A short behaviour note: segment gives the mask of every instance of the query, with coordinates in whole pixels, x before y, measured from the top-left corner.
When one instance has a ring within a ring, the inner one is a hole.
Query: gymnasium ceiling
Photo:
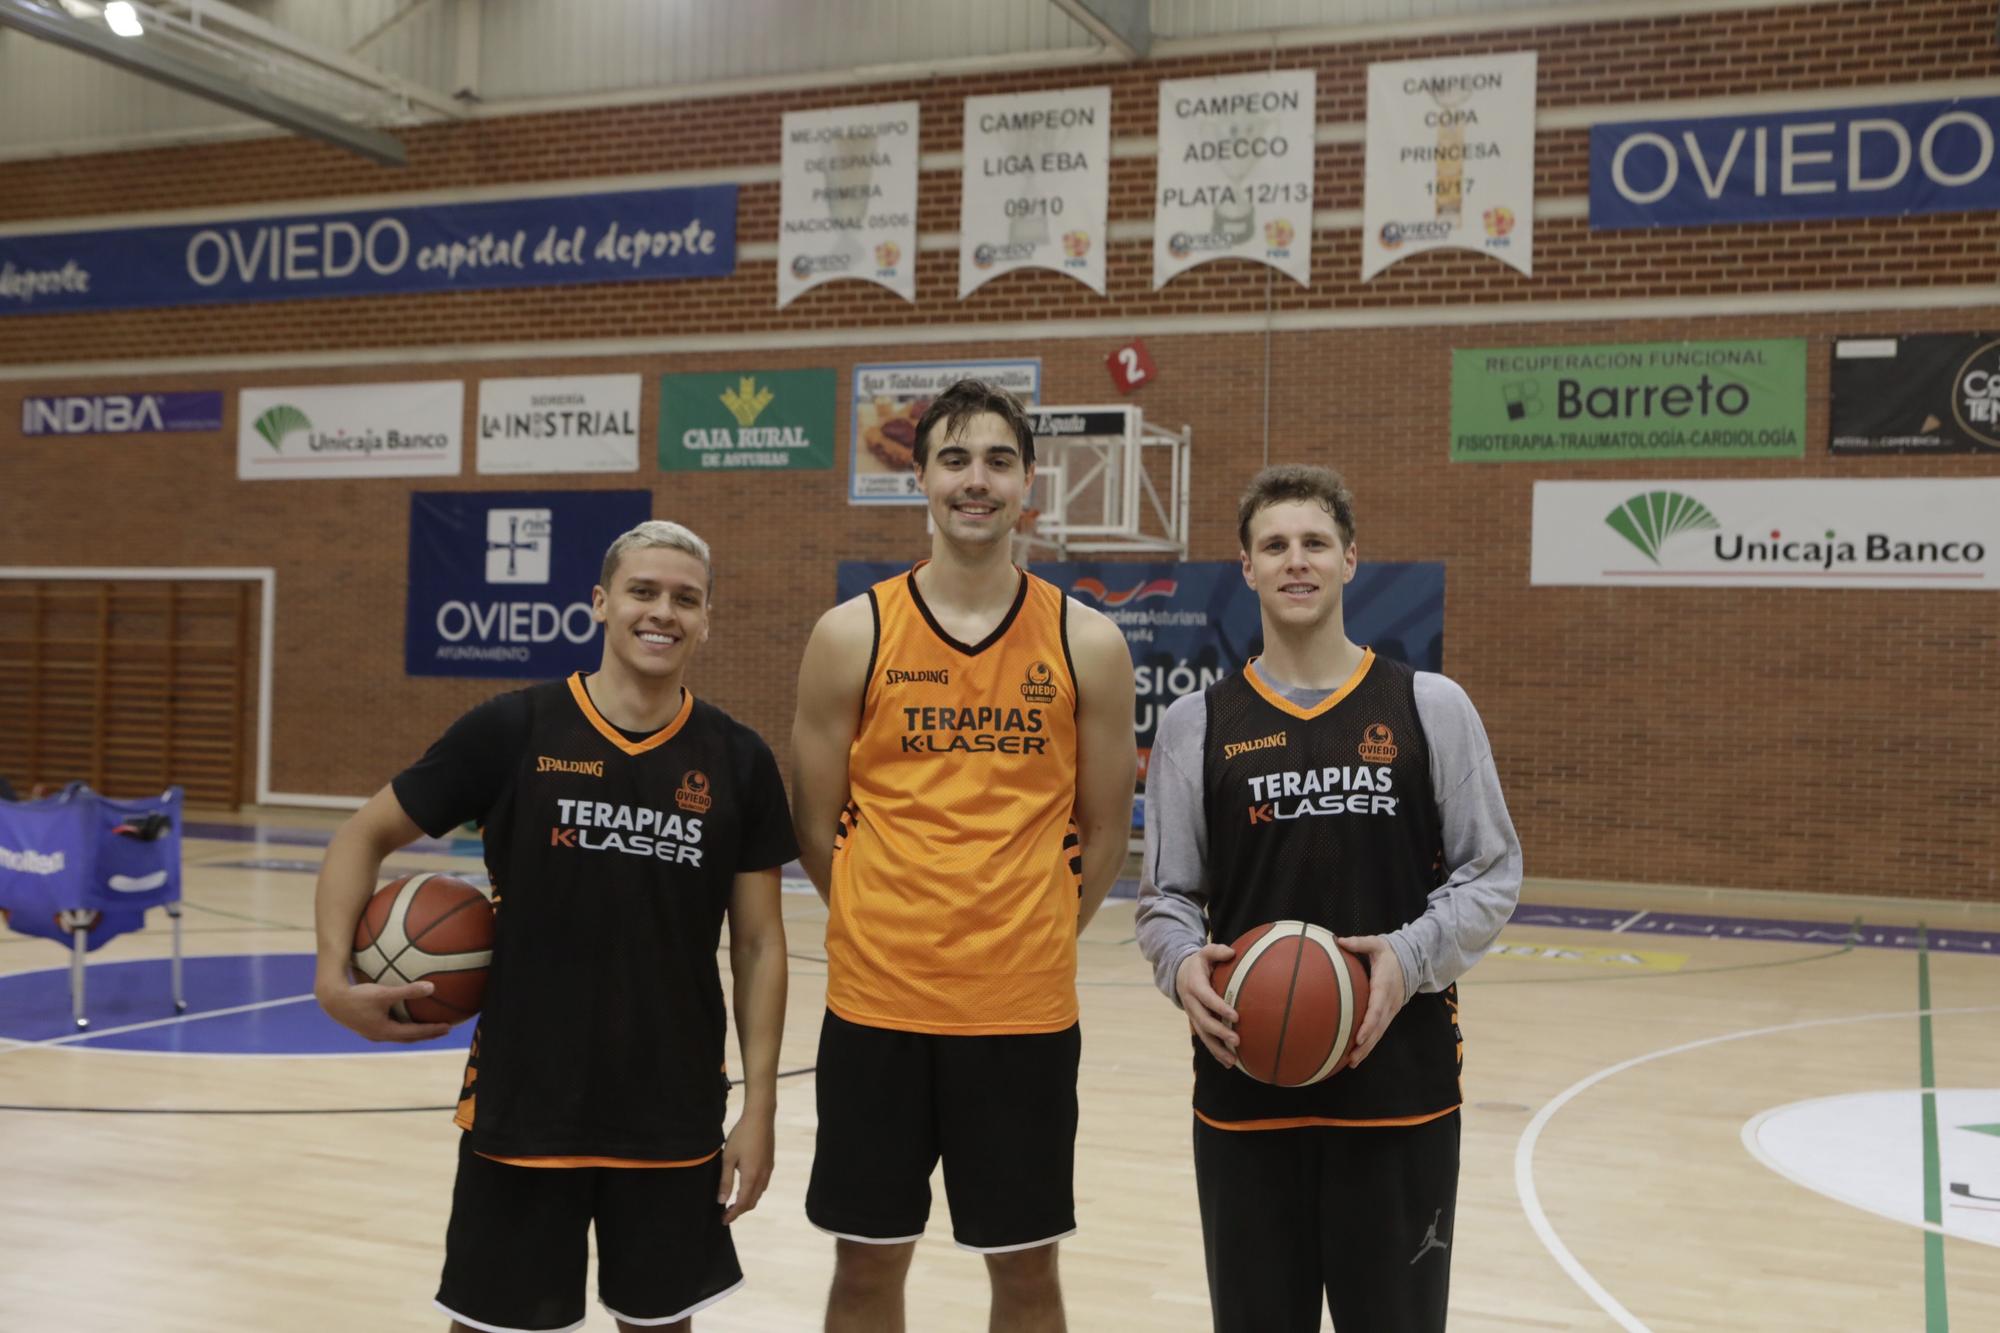
[[[99,0],[0,0],[0,161],[289,132],[341,140],[354,151],[393,162],[396,127],[492,115],[777,88],[869,82],[921,73],[1117,63],[1137,58],[1408,33],[1520,26],[1531,22],[1768,6],[1800,0],[1021,0],[238,0],[161,0],[131,6],[146,31],[136,38],[113,35]]]

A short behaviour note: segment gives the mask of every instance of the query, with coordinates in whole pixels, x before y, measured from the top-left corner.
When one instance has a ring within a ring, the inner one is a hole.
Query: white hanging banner
[[[1408,255],[1447,246],[1485,252],[1525,273],[1532,273],[1536,52],[1373,64],[1369,67],[1362,267],[1364,281]]]
[[[1107,218],[1110,88],[1100,87],[967,98],[965,108],[959,296],[965,297],[992,278],[1019,268],[1047,268],[1073,276],[1102,296],[1105,291],[1105,235]]]
[[[1154,287],[1203,262],[1228,255],[1270,264],[1305,286],[1310,283],[1315,133],[1315,72],[1308,69],[1216,78],[1163,81],[1159,86],[1159,140],[1154,243]]]
[[[778,307],[783,308],[802,293],[822,283],[849,277],[877,283],[914,303],[915,283],[919,104],[914,101],[785,114],[783,121],[778,281]]]

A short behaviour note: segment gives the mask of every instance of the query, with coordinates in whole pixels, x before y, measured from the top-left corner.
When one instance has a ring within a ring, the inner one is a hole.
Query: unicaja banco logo
[[[285,438],[296,431],[312,429],[312,423],[300,409],[290,405],[280,404],[269,409],[259,416],[253,425],[256,432],[269,443],[274,450],[281,450]]]
[[[774,396],[768,387],[761,387],[756,384],[754,377],[746,376],[741,378],[736,388],[727,390],[720,396],[720,400],[741,427],[748,428],[774,400]]]
[[[1699,501],[1682,493],[1667,491],[1653,491],[1633,497],[1606,515],[1604,522],[1656,564],[1661,564],[1658,553],[1663,543],[1678,533],[1693,530],[1719,530],[1721,525],[1709,509]]]

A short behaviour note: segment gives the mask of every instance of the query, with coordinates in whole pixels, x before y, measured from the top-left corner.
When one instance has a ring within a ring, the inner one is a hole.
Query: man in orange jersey
[[[591,602],[605,637],[599,670],[497,696],[471,710],[334,834],[317,884],[318,1001],[334,1019],[373,1041],[412,1041],[443,1035],[444,1025],[397,1022],[391,1004],[431,993],[431,985],[353,984],[347,972],[353,937],[385,856],[417,838],[480,819],[497,912],[490,979],[460,1094],[458,1169],[437,1304],[460,1330],[569,1330],[584,1324],[588,1234],[595,1229],[599,1299],[622,1329],[688,1330],[692,1316],[743,1282],[729,1224],[756,1205],[772,1173],[777,1066],[788,982],[779,871],[795,849],[780,771],[762,738],[684,687],[694,652],[708,637],[712,567],[707,543],[678,523],[645,521],[610,545]],[[725,1139],[725,1007],[716,946],[726,916],[744,1082],[742,1114]]]
[[[1163,991],[1183,1007],[1194,1034],[1194,1160],[1215,1329],[1222,1333],[1312,1333],[1324,1302],[1342,1333],[1433,1333],[1444,1328],[1459,1158],[1460,1047],[1455,980],[1490,947],[1518,898],[1522,859],[1481,721],[1463,690],[1448,678],[1378,657],[1345,636],[1342,591],[1357,569],[1352,497],[1338,475],[1324,468],[1288,466],[1260,472],[1238,506],[1244,577],[1259,599],[1265,651],[1241,671],[1173,704],[1161,721],[1149,764],[1146,849],[1136,921],[1138,941]],[[1235,1067],[1235,1014],[1210,984],[1213,967],[1233,956],[1227,942],[1266,922],[1293,918],[1326,928],[1368,963],[1371,991],[1347,1067],[1320,1082],[1291,1088],[1256,1082]]]
[[[1075,980],[1076,939],[1107,893],[1126,854],[1135,769],[1133,669],[1122,633],[1110,621],[1012,564],[1010,542],[1034,468],[1034,438],[1021,405],[1005,391],[968,379],[939,395],[920,420],[913,452],[934,528],[931,559],[824,614],[801,663],[796,730],[795,814],[803,865],[829,906],[827,1003],[818,1061],[818,1141],[807,1203],[809,1220],[838,1239],[825,1328],[835,1333],[903,1330],[906,1271],[931,1209],[929,1178],[941,1156],[956,1242],[987,1257],[993,1330],[1063,1330],[1056,1243],[1075,1229],[1072,1183],[1080,1038]]]

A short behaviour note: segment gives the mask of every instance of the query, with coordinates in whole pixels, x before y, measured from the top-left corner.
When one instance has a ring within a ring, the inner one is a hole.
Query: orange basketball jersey
[[[1081,879],[1074,815],[1077,764],[1076,691],[1067,644],[1064,593],[1026,573],[1012,608],[985,640],[971,646],[948,637],[923,603],[913,571],[869,590],[876,631],[860,721],[849,759],[850,798],[833,855],[827,944],[829,1007],[844,1019],[864,1025],[941,1034],[1033,1033],[1061,1030],[1076,1021],[1076,925]]]

